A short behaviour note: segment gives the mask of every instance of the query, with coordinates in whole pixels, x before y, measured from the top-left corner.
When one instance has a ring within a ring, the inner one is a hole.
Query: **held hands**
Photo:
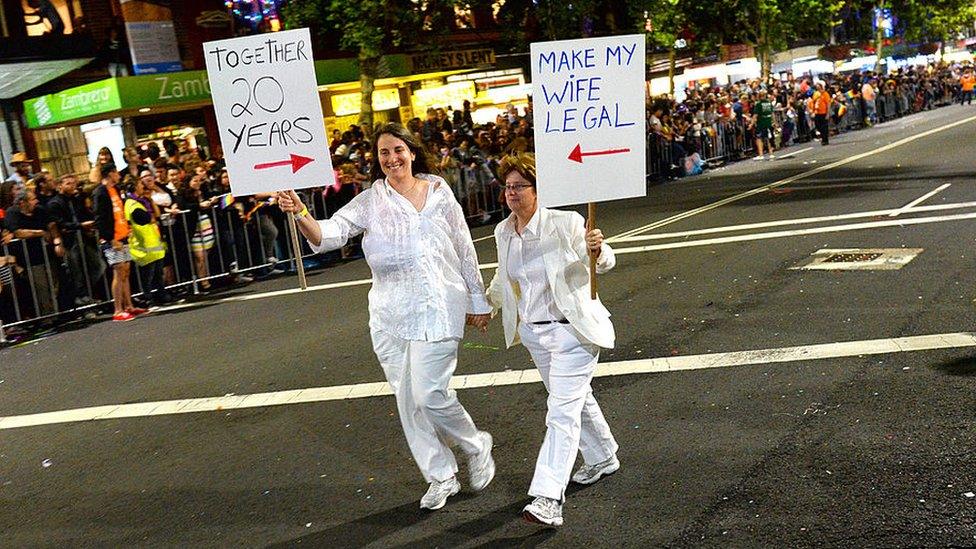
[[[480,330],[482,333],[486,333],[491,316],[490,314],[466,314],[466,325],[473,326]]]
[[[595,228],[586,233],[585,238],[588,250],[592,253],[599,257],[604,239],[602,231]]]
[[[288,190],[286,191],[280,191],[275,194],[279,208],[284,212],[289,213],[300,213],[305,207],[298,195],[294,190]]]

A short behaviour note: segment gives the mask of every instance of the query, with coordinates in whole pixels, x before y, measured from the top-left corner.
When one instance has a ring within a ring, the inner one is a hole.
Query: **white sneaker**
[[[436,510],[440,509],[446,504],[447,498],[460,492],[460,484],[455,476],[445,481],[435,481],[431,482],[428,490],[420,501],[420,509]]]
[[[755,161],[762,161],[764,160],[763,156],[759,155],[755,157],[752,159]]]
[[[478,433],[478,438],[482,441],[484,450],[477,454],[470,456],[468,463],[469,467],[471,488],[476,492],[484,489],[491,481],[495,474],[495,464],[491,455],[493,444],[493,440],[490,434],[482,431]]]
[[[554,499],[543,497],[536,497],[533,502],[527,505],[523,510],[523,517],[526,521],[536,523],[557,527],[563,525],[562,508],[562,503]]]
[[[599,480],[603,476],[612,474],[618,470],[620,465],[619,461],[615,455],[610,458],[597,464],[589,465],[585,464],[579,468],[572,478],[573,482],[586,485],[592,484]]]

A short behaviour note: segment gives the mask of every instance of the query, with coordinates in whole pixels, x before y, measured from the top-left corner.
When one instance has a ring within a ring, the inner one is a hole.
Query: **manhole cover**
[[[821,270],[895,270],[900,269],[914,259],[924,249],[918,248],[895,248],[891,249],[822,249],[811,254],[811,258],[790,269]]]

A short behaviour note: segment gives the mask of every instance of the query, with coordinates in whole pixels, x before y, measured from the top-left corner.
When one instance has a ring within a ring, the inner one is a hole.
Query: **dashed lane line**
[[[958,332],[819,344],[788,347],[679,356],[601,363],[596,368],[595,377],[604,377],[686,371],[760,364],[780,364],[884,354],[976,347],[976,333]],[[0,430],[90,421],[148,417],[203,412],[213,412],[261,407],[346,400],[388,396],[392,394],[387,382],[370,382],[348,385],[320,387],[251,394],[97,406],[30,414],[0,417]],[[530,384],[541,382],[537,369],[528,369],[454,376],[451,381],[451,387],[458,390]]]

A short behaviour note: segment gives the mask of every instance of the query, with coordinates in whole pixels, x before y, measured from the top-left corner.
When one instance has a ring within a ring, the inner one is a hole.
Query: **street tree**
[[[420,44],[434,36],[436,29],[442,27],[437,24],[446,13],[453,13],[453,3],[448,0],[419,2],[414,0],[358,0],[354,2],[343,0],[304,0],[300,2],[290,2],[285,9],[286,28],[310,27],[320,40],[327,41],[338,33],[338,43],[341,48],[355,53],[359,64],[361,104],[358,123],[367,134],[371,134],[373,127],[372,94],[375,88],[375,80],[381,76],[381,60],[383,55],[408,46]]]
[[[683,44],[678,42],[682,35],[690,32],[690,22],[688,18],[692,9],[689,0],[639,0],[632,3],[636,22],[641,26],[641,30],[646,34],[649,44],[655,49],[664,49],[668,50],[669,66],[668,74],[669,82],[669,93],[673,96],[675,89],[674,79],[675,73],[675,65],[678,46],[687,47],[687,41]]]
[[[498,17],[509,45],[515,51],[523,51],[532,40],[554,40],[578,38],[591,35],[593,31],[597,14],[601,7],[599,0],[579,0],[571,2],[560,0],[506,0],[499,8]]]

